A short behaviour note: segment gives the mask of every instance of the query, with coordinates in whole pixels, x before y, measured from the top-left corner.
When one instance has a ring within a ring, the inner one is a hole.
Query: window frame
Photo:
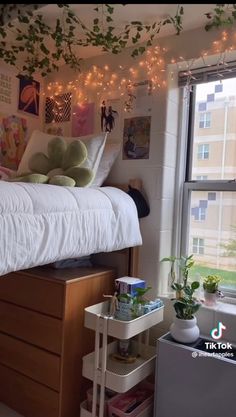
[[[187,141],[185,171],[183,184],[182,203],[182,209],[180,234],[180,254],[187,254],[189,251],[188,247],[189,239],[189,230],[191,214],[190,206],[191,200],[191,191],[226,192],[236,192],[236,179],[224,180],[220,179],[214,180],[191,180],[192,171],[193,157],[194,133],[194,115],[196,100],[196,90],[197,84],[192,86],[192,88],[188,90],[188,101],[187,124],[187,134],[185,140]],[[226,297],[236,297],[236,289],[228,291],[224,289],[223,291]]]

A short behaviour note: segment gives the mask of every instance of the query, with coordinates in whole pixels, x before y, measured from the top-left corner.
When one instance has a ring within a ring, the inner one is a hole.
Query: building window
[[[195,254],[202,255],[204,254],[204,239],[202,238],[195,238],[197,237],[193,238],[192,252]]]
[[[203,112],[205,113],[200,113],[199,124],[199,128],[210,128],[211,126],[211,113],[209,112]]]
[[[196,178],[196,180],[200,181],[203,180],[207,180],[208,178],[208,176],[206,175],[197,175]]]
[[[192,207],[191,209],[191,213],[195,221],[204,221],[206,218],[206,207],[196,206],[198,207]]]
[[[210,274],[215,275],[220,275],[222,279],[220,286],[226,296],[236,296],[236,180],[236,156],[234,144],[230,137],[236,134],[235,128],[229,115],[236,114],[236,78],[223,78],[221,92],[216,87],[217,100],[211,103],[211,115],[215,114],[217,118],[217,129],[199,133],[198,125],[195,121],[199,119],[199,103],[209,100],[209,94],[215,93],[215,86],[219,84],[219,80],[193,85],[190,92],[189,109],[189,122],[188,131],[186,135],[188,143],[186,155],[186,163],[183,188],[182,220],[180,254],[196,254],[192,279],[197,272],[203,277]],[[205,160],[204,164],[200,164],[199,160]]]
[[[198,210],[198,218],[195,220],[204,221],[206,218],[206,208],[202,207],[199,207]]]
[[[215,201],[216,199],[216,192],[209,192],[208,195],[208,201]]]
[[[200,160],[204,160],[209,159],[209,144],[202,144],[198,145],[198,147],[197,158]]]

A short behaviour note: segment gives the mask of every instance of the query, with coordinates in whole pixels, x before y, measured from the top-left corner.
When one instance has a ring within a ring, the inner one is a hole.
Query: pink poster
[[[72,136],[74,137],[78,137],[88,135],[93,133],[94,131],[94,103],[84,103],[86,104],[77,105],[73,106],[72,117]]]
[[[24,152],[27,142],[27,120],[14,115],[10,116],[6,116],[0,113],[0,161],[2,165],[13,170],[17,168],[20,161]]]

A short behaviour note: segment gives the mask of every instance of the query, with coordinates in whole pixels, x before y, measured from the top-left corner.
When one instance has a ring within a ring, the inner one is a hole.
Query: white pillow
[[[121,146],[119,143],[107,143],[104,150],[98,169],[94,180],[91,185],[100,187],[104,182],[108,176],[113,165],[119,153]]]
[[[84,136],[78,138],[74,137],[61,137],[69,144],[78,139],[83,141],[87,148],[88,155],[87,159],[82,166],[88,168],[92,169],[95,176],[105,147],[107,133],[102,133],[96,135],[96,134]],[[18,176],[24,173],[30,172],[29,165],[29,160],[32,155],[37,152],[42,152],[47,155],[48,142],[57,135],[53,135],[42,132],[38,130],[34,130],[27,145],[17,171],[17,176]]]

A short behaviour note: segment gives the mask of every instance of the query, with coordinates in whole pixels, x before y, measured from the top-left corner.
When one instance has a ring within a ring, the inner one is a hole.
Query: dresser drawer
[[[59,392],[60,382],[60,357],[46,351],[25,343],[7,335],[0,333],[0,363],[24,375],[33,379],[34,381],[39,382]]]
[[[0,364],[0,401],[6,404],[21,414],[25,417],[59,417],[59,394],[56,392],[20,374],[15,371]]]
[[[0,332],[3,332],[27,342],[57,354],[61,355],[62,333],[62,321],[59,319],[41,314],[28,309],[23,308],[7,302],[0,301]]]
[[[64,285],[55,282],[29,277],[22,271],[18,273],[11,273],[0,278],[0,300],[6,301],[46,314],[59,318],[63,318],[63,307]]]

